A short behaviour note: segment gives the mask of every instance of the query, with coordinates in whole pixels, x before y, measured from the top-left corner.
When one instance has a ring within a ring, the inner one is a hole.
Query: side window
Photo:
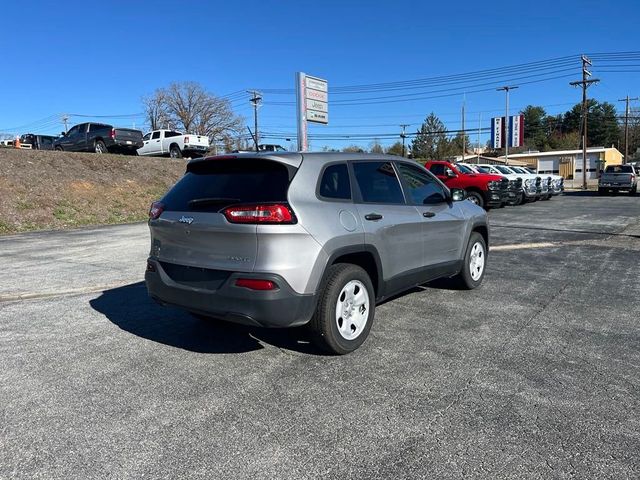
[[[429,168],[429,170],[435,175],[445,176],[445,168],[444,164],[432,164]]]
[[[69,130],[67,134],[69,136],[78,134],[80,130],[80,126],[78,125],[76,125]]]
[[[143,141],[148,141],[150,139],[151,133],[148,133],[143,136]]]
[[[434,204],[438,204],[446,201],[445,193],[443,189],[436,179],[431,176],[427,173],[413,166],[403,163],[398,163],[398,169],[403,180],[407,188],[407,192],[413,203],[423,205]]]
[[[391,162],[357,162],[353,164],[355,176],[364,202],[371,203],[403,204],[405,203],[399,181]]]
[[[337,164],[335,165],[331,165],[325,168],[321,179],[319,191],[320,196],[327,198],[351,200],[351,189],[347,164]]]
[[[166,131],[165,134],[165,138],[173,137],[182,135],[178,132],[172,131]],[[156,138],[155,136],[154,138]]]
[[[152,139],[159,139],[160,137],[160,132],[158,131],[154,131],[152,135]]]

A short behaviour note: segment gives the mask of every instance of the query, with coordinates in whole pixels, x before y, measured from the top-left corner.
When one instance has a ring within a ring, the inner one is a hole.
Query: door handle
[[[427,218],[431,218],[435,216],[436,214],[436,213],[429,211],[427,211],[422,213],[423,217]]]
[[[371,221],[375,221],[380,220],[384,217],[382,215],[375,213],[372,213],[365,215],[364,219]]]

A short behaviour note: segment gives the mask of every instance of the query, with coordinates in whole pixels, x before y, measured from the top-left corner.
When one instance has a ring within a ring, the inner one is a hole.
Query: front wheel
[[[375,295],[371,281],[368,275],[361,267],[351,264],[337,264],[331,266],[328,270],[320,292],[320,296],[316,310],[309,324],[314,342],[317,346],[331,353],[342,355],[354,351],[366,340],[372,325],[375,313]]]
[[[467,199],[473,203],[481,207],[484,207],[485,202],[481,194],[475,191],[468,191],[467,194]]]
[[[457,277],[461,286],[465,289],[476,289],[482,282],[485,272],[487,253],[487,249],[486,242],[480,233],[473,232],[470,237],[464,257],[462,270]]]

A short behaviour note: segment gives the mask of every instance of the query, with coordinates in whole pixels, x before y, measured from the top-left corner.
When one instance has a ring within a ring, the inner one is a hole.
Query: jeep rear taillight
[[[152,203],[149,212],[149,218],[150,220],[154,220],[160,217],[164,210],[165,206],[163,203],[157,201]]]
[[[115,140],[116,136],[115,128],[112,128],[110,134],[110,138]]]
[[[287,204],[257,204],[255,205],[241,205],[225,208],[222,212],[230,223],[261,224],[290,224],[295,223],[295,217]]]
[[[184,144],[188,144],[189,142],[189,138],[190,137],[186,136],[184,138]]]

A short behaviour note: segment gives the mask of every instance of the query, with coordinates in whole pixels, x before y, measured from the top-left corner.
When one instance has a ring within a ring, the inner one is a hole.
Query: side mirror
[[[467,197],[465,190],[456,188],[452,188],[454,189],[451,189],[451,197],[453,201],[462,201],[466,199]]]
[[[62,131],[61,134],[62,137],[66,136],[66,132]]]
[[[456,174],[450,169],[446,169],[446,176],[449,178],[455,178],[456,176]]]

